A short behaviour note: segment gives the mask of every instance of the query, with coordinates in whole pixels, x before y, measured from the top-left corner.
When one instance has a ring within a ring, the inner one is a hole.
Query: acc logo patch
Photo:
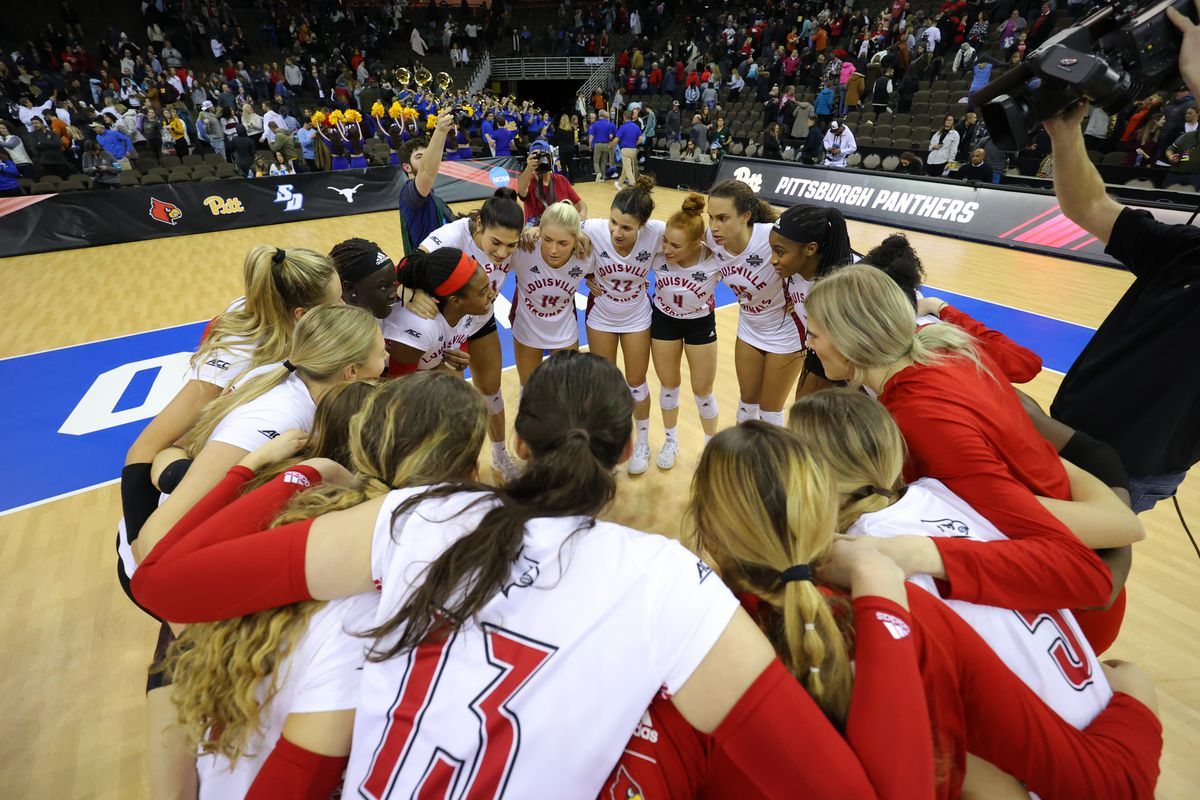
[[[215,195],[205,198],[203,202],[214,216],[242,213],[245,209],[240,199],[235,197],[227,199]]]
[[[153,220],[170,225],[176,225],[178,221],[182,216],[182,211],[174,204],[151,197],[151,204],[148,213]]]

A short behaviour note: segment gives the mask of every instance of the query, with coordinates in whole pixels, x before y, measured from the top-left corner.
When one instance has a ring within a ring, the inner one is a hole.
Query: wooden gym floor
[[[120,510],[118,487],[109,485],[0,517],[0,556],[5,576],[0,591],[0,700],[5,721],[0,734],[0,798],[145,798],[143,685],[158,626],[129,603],[115,581],[113,537]],[[0,358],[207,319],[241,293],[241,263],[248,249],[259,242],[325,251],[336,242],[355,235],[373,239],[394,256],[402,252],[398,219],[394,211],[4,259],[0,266]],[[1136,660],[1156,678],[1166,739],[1159,798],[1194,798],[1200,787],[1200,627],[1200,565],[1169,503],[1143,516],[1149,538],[1137,546],[1123,635],[1106,657]],[[1131,281],[1125,272],[929,235],[909,233],[934,286],[1095,328]],[[638,478],[623,477],[611,518],[647,530],[677,536],[691,474],[703,440],[697,417],[685,401],[680,418],[681,456],[673,471],[650,470]],[[731,354],[738,311],[732,306],[717,311],[722,352],[717,387],[723,424],[732,424],[738,398]],[[863,253],[891,232],[882,226],[851,222],[850,231],[854,247]],[[609,183],[578,186],[594,217],[604,215],[614,192]],[[1200,523],[1200,475],[1185,482],[1178,499],[1194,523]],[[1028,388],[1046,406],[1062,376],[1044,371]],[[684,193],[663,188],[656,193],[659,219],[677,209]],[[515,408],[517,378],[511,369],[503,381],[510,410]],[[651,448],[661,446],[661,418],[652,414]]]

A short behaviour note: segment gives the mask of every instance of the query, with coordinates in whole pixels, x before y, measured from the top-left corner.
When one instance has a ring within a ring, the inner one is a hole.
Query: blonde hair
[[[815,566],[830,553],[836,510],[833,478],[799,438],[785,429],[753,420],[717,434],[704,451],[692,483],[690,513],[694,522],[698,549],[711,554],[720,567],[727,582],[748,589],[780,611],[783,624],[767,631],[782,661],[834,723],[844,725],[853,686],[847,642],[824,595],[812,581],[782,581],[781,572],[799,563]]]
[[[571,201],[563,200],[552,204],[545,209],[540,219],[540,227],[545,228],[551,226],[561,228],[573,234],[575,238],[574,256],[587,259],[590,255],[590,241],[587,236],[582,233],[581,226],[582,222],[580,214]]]
[[[931,324],[917,330],[915,308],[896,283],[879,268],[862,263],[842,267],[815,282],[804,304],[808,316],[824,330],[830,342],[851,365],[850,385],[855,388],[861,385],[867,369],[890,366],[905,358],[922,365],[934,365],[953,357],[964,357],[984,371],[973,337],[957,326],[947,323]]]
[[[299,377],[320,383],[335,380],[346,367],[365,363],[375,350],[379,328],[373,316],[362,308],[343,305],[324,305],[315,308],[304,316],[297,325],[287,358]],[[220,397],[208,404],[197,422],[184,438],[183,447],[193,459],[204,446],[222,419],[234,409],[259,397],[280,384],[289,376],[289,370],[281,364],[239,385],[235,390]]]
[[[272,525],[280,525],[357,505],[399,487],[463,479],[473,470],[486,433],[487,415],[482,396],[459,377],[439,370],[411,374],[380,386],[350,421],[351,466],[358,476],[351,486],[318,485],[295,496]],[[262,710],[279,691],[278,666],[302,637],[312,616],[325,603],[305,602],[220,622],[188,626],[169,650],[166,668],[173,679],[173,697],[181,724],[204,752],[220,754],[235,762],[245,754],[258,727]],[[260,685],[270,679],[264,698],[259,700]]]
[[[259,245],[248,252],[243,265],[245,301],[243,307],[220,314],[190,361],[193,366],[203,363],[218,350],[241,347],[254,347],[254,354],[247,369],[282,360],[286,356],[295,323],[293,308],[309,309],[324,301],[330,284],[336,275],[336,268],[328,256],[306,249],[280,250],[274,246]],[[278,252],[284,253],[281,261],[277,256]]]
[[[815,456],[829,468],[839,494],[839,510],[836,530],[844,532],[863,514],[881,510],[893,502],[889,494],[903,487],[902,472],[906,457],[906,446],[899,428],[883,405],[859,391],[842,388],[830,388],[808,395],[795,403],[790,410],[788,428],[810,447]]]

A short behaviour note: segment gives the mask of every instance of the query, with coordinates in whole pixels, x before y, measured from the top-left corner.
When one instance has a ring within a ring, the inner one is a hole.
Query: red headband
[[[446,297],[459,291],[470,279],[479,265],[477,261],[467,253],[463,252],[455,268],[449,277],[433,290],[436,297]]]

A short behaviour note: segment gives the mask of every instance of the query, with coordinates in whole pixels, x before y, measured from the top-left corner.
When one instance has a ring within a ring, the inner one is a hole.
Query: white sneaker
[[[506,453],[502,457],[493,456],[492,469],[496,476],[500,478],[503,483],[507,483],[520,475],[521,471],[521,467],[513,461],[510,455]]]
[[[665,470],[670,469],[674,466],[678,452],[678,443],[676,439],[666,439],[655,462],[659,468]]]
[[[648,444],[639,443],[635,445],[628,467],[628,473],[631,475],[638,475],[644,473],[648,467],[650,456],[650,449]]]
[[[620,191],[622,188],[622,184],[620,180],[619,180],[614,183],[614,185],[617,191]]]

